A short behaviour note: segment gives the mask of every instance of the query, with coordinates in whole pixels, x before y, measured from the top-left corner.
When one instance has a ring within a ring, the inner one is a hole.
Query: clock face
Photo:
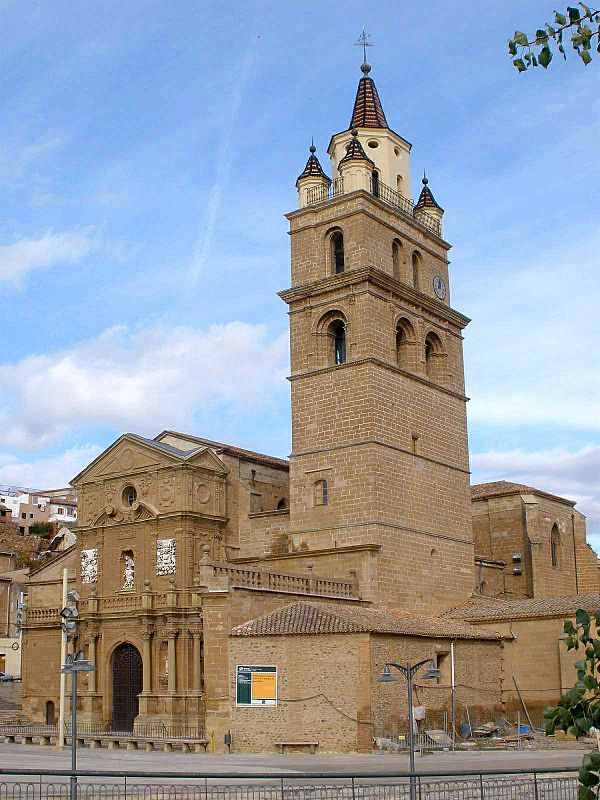
[[[446,286],[444,280],[439,276],[435,276],[433,279],[433,288],[435,293],[437,297],[441,300],[445,299],[446,295]]]

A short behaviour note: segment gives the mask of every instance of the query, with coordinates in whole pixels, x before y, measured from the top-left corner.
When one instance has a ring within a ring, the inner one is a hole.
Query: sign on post
[[[236,706],[277,706],[277,666],[242,665],[236,665]]]

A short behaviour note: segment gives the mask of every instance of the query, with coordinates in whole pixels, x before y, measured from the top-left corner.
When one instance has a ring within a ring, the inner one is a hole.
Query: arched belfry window
[[[371,184],[372,192],[374,196],[379,197],[380,192],[379,183],[379,174],[377,170],[373,170],[371,176]]]
[[[412,280],[413,286],[416,290],[420,288],[420,265],[421,257],[417,251],[413,251],[412,258]]]
[[[402,245],[399,239],[394,239],[392,245],[392,255],[393,273],[395,278],[400,279],[401,277],[401,265]]]
[[[336,231],[330,236],[331,256],[331,260],[334,274],[340,274],[344,272],[345,266],[344,241],[343,233],[340,231]]]
[[[329,496],[328,491],[328,483],[326,479],[322,479],[315,482],[314,487],[314,505],[328,505]]]
[[[554,524],[551,533],[551,559],[552,567],[559,567],[560,551],[560,535],[557,524]]]
[[[415,366],[415,335],[414,330],[410,322],[406,319],[400,319],[397,324],[396,329],[396,346],[397,362],[400,367],[407,370],[414,370]]]
[[[437,334],[431,332],[426,336],[425,343],[425,352],[426,374],[429,379],[438,382],[442,382],[444,378],[445,368],[445,356],[441,340]]]
[[[331,360],[333,365],[340,365],[346,363],[346,328],[343,320],[336,320],[331,323],[329,330],[329,334],[331,338]]]

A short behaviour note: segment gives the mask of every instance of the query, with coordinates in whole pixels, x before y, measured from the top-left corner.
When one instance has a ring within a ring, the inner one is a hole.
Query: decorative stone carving
[[[124,570],[123,579],[124,577],[123,589],[134,589],[134,579],[135,567],[133,555],[126,552],[124,555]]]
[[[175,539],[172,538],[168,539],[157,539],[156,564],[156,572],[157,576],[164,575],[171,575],[176,573],[176,548]]]
[[[93,548],[89,549],[81,550],[81,575],[82,583],[89,584],[96,583],[98,578],[98,548]]]

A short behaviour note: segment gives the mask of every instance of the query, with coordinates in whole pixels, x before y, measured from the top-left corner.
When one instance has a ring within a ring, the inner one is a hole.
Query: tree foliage
[[[46,539],[53,535],[55,528],[52,522],[44,521],[36,521],[29,526],[29,531],[30,535],[41,537]]]
[[[573,688],[560,697],[557,706],[544,708],[544,728],[547,735],[553,735],[557,729],[573,734],[577,738],[588,735],[592,727],[600,730],[600,638],[596,638],[600,627],[600,613],[591,615],[581,609],[577,611],[575,624],[571,621],[564,622],[565,641],[568,650],[582,651],[582,658],[576,662],[577,680]],[[600,752],[594,752],[585,755],[579,774],[579,800],[597,800],[600,792]]]
[[[596,52],[600,53],[600,10],[593,10],[583,3],[578,3],[578,7],[567,7],[566,14],[555,11],[553,24],[547,23],[533,34],[529,35],[521,31],[515,31],[514,36],[508,43],[508,51],[518,72],[523,72],[532,67],[542,66],[545,70],[553,59],[553,49],[557,49],[566,61],[566,54],[563,34],[571,32],[570,43],[586,66],[592,59],[592,47],[596,45]]]

